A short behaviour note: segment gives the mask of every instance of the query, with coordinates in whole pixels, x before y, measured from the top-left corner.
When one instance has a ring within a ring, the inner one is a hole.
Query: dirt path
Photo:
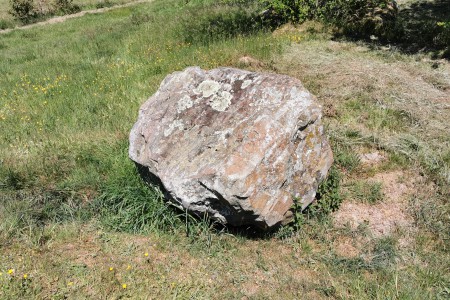
[[[29,29],[34,27],[46,25],[51,24],[61,23],[69,19],[81,17],[87,14],[92,14],[103,13],[114,9],[132,6],[141,3],[151,2],[154,0],[137,0],[129,3],[108,7],[83,11],[73,14],[61,16],[51,18],[44,21],[35,23],[28,25],[0,30],[0,34],[8,33],[14,30],[21,29],[19,30]]]

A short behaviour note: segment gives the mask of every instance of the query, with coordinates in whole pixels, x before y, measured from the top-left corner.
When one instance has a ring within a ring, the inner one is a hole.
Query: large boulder
[[[235,225],[253,225],[265,229],[287,222],[292,218],[292,208],[295,197],[303,209],[314,201],[318,185],[324,178],[333,161],[332,153],[321,123],[321,108],[310,93],[304,88],[299,80],[282,75],[257,73],[231,68],[222,68],[206,71],[196,67],[191,67],[181,72],[176,72],[166,77],[157,92],[142,105],[138,119],[130,134],[129,156],[135,162],[146,180],[159,186],[169,200],[197,215],[206,214],[221,223]]]

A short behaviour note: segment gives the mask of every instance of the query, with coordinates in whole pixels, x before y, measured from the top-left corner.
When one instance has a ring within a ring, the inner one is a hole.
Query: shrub
[[[445,47],[444,50],[445,51],[444,56],[448,58],[450,58],[450,21],[446,21],[448,22],[438,22],[437,25],[439,29],[440,27],[440,31],[435,38],[434,42],[439,46],[439,45],[443,45]]]
[[[181,20],[179,34],[185,42],[195,44],[208,44],[214,41],[228,39],[237,36],[243,36],[253,34],[264,28],[264,24],[255,10],[251,8],[246,9],[235,6],[227,6],[207,7],[203,9],[190,10]]]
[[[359,36],[361,35],[366,36],[374,34],[382,36],[388,36],[394,27],[397,14],[397,6],[395,0],[296,0],[270,0],[268,4],[268,8],[275,13],[276,16],[284,21],[301,22],[311,19],[320,20],[333,25],[343,30],[344,33]]]
[[[73,4],[73,0],[56,0],[53,6],[54,6],[54,9],[55,13],[68,14],[74,13],[79,11],[81,10],[80,6]]]
[[[315,18],[318,13],[319,8],[315,0],[271,0],[268,5],[268,9],[273,12],[275,16],[285,22],[289,21],[294,22],[303,22],[309,19]]]
[[[383,37],[389,37],[392,31],[395,27],[395,22],[398,11],[396,2],[391,0],[347,0],[327,1],[321,17],[326,21],[338,27],[343,29],[344,33],[359,36],[365,36],[373,34]]]
[[[33,19],[37,17],[37,12],[34,5],[33,0],[11,0],[10,5],[11,3],[11,8],[9,12],[13,17],[23,23],[28,23],[32,21]]]

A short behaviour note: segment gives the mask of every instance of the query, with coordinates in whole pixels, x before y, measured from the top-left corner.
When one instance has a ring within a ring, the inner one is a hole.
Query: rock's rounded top
[[[254,223],[264,227],[269,227],[283,220],[292,203],[292,197],[302,195],[305,206],[313,200],[315,191],[305,196],[301,186],[296,190],[292,184],[305,177],[303,168],[310,163],[317,165],[325,152],[331,157],[317,169],[320,175],[310,174],[308,178],[317,187],[317,181],[326,174],[332,159],[328,145],[322,136],[322,128],[320,124],[321,109],[311,94],[306,91],[299,80],[283,75],[257,73],[231,68],[221,68],[205,71],[197,67],[190,67],[181,72],[176,72],[166,77],[158,90],[141,108],[138,120],[131,131],[129,155],[135,162],[148,168],[150,172],[160,179],[167,196],[191,211],[207,213],[222,222],[236,225]],[[310,149],[303,153],[298,153],[300,145],[307,145]],[[302,162],[308,156],[311,162]],[[289,184],[282,187],[283,180]]]

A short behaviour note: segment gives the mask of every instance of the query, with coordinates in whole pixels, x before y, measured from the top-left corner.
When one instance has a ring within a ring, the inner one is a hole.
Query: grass
[[[128,3],[133,1],[127,0],[75,0],[71,3],[82,10],[88,10],[114,6]],[[14,19],[14,18],[9,12],[11,8],[10,0],[0,0],[0,30],[2,29],[13,28],[22,25],[20,21]],[[56,15],[60,15],[62,12],[52,12],[55,5],[55,1],[51,0],[46,0],[42,1],[34,1],[34,6],[37,11],[41,16],[33,21],[42,21]]]
[[[448,61],[432,61],[424,54],[408,55],[355,42],[332,41],[325,29],[315,23],[268,32],[261,23],[251,29],[235,25],[252,17],[257,9],[253,6],[197,1],[162,0],[69,20],[63,23],[2,34],[0,42],[0,132],[0,291],[0,298],[145,298],[210,299],[214,298],[283,299],[444,299],[449,296],[448,253],[448,198],[449,142],[446,103],[450,89]],[[387,235],[376,236],[369,224],[361,223],[357,227],[339,226],[333,214],[310,213],[301,217],[298,228],[261,236],[248,229],[236,230],[218,227],[205,220],[196,220],[167,205],[156,190],[143,184],[127,155],[128,134],[141,104],[155,91],[166,74],[194,65],[208,69],[220,66],[238,66],[238,59],[246,54],[264,62],[266,72],[275,70],[301,79],[324,106],[326,129],[330,137],[336,160],[333,179],[323,186],[323,197],[332,207],[340,196],[353,205],[390,205],[384,188],[390,183],[373,181],[378,175],[403,173],[397,184],[413,188],[400,199],[412,221],[409,226],[395,228]],[[360,160],[360,154],[378,150],[386,156],[384,161],[369,166]],[[330,194],[339,180],[348,194]],[[215,24],[213,37],[206,29]]]
[[[373,183],[365,181],[356,181],[349,187],[350,193],[353,198],[360,201],[369,203],[373,204],[383,199],[382,184],[378,182]]]

